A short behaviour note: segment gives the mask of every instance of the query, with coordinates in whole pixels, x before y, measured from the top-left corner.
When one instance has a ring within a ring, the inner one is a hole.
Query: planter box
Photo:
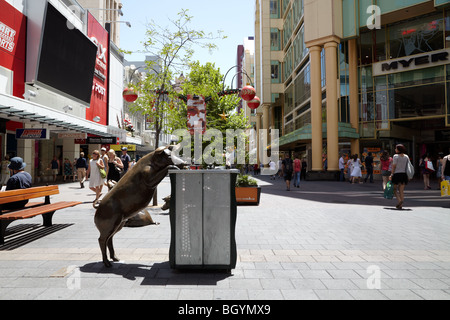
[[[236,187],[235,190],[236,197],[236,201],[238,205],[259,205],[260,201],[261,191],[261,187]]]

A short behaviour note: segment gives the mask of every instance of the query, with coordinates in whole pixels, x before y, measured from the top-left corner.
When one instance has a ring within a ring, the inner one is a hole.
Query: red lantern
[[[242,89],[241,94],[242,99],[246,101],[250,101],[254,99],[256,95],[256,89],[251,86],[247,86]]]
[[[248,102],[247,103],[248,107],[253,110],[258,108],[259,107],[261,103],[260,98],[255,96],[254,99]]]
[[[131,103],[136,101],[138,97],[139,96],[135,93],[133,89],[125,88],[125,90],[123,92],[123,97],[127,102]]]

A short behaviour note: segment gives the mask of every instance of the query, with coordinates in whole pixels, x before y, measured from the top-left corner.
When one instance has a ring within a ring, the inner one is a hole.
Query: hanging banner
[[[88,35],[92,42],[97,45],[98,49],[97,54],[95,70],[93,82],[91,102],[90,107],[86,111],[86,119],[90,121],[94,121],[94,118],[100,117],[99,124],[106,125],[108,124],[108,115],[107,111],[108,107],[108,86],[109,42],[109,34],[103,27],[94,17],[91,13],[88,13]]]
[[[188,121],[187,126],[192,136],[197,132],[203,134],[206,132],[206,104],[204,96],[188,95],[187,98],[187,111]]]

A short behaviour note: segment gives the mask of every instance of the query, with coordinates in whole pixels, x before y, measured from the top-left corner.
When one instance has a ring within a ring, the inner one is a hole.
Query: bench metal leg
[[[43,219],[43,225],[46,227],[51,227],[52,225],[52,220],[53,214],[56,212],[54,211],[52,212],[50,212],[42,215]]]
[[[0,230],[0,245],[2,245],[4,244],[4,240],[6,235],[6,230],[9,224],[13,222],[14,221],[8,220],[3,220],[1,221]]]

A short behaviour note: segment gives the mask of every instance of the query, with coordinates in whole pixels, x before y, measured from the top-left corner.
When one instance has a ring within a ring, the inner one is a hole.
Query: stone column
[[[358,71],[358,60],[357,43],[356,39],[348,40],[349,62],[349,75],[350,113],[350,122],[353,128],[359,133],[359,108]],[[360,155],[360,150],[359,139],[352,139],[351,144],[351,153]]]
[[[338,77],[337,62],[337,49],[338,43],[333,41],[324,44],[326,61],[326,84],[327,106],[327,149],[328,171],[339,171],[339,139],[338,124],[339,120],[338,93],[338,85],[337,81]]]
[[[311,115],[312,137],[312,158],[311,171],[322,171],[322,147],[323,143],[322,126],[322,101],[321,68],[321,56],[322,46],[313,46],[309,48],[310,52],[311,94]]]

